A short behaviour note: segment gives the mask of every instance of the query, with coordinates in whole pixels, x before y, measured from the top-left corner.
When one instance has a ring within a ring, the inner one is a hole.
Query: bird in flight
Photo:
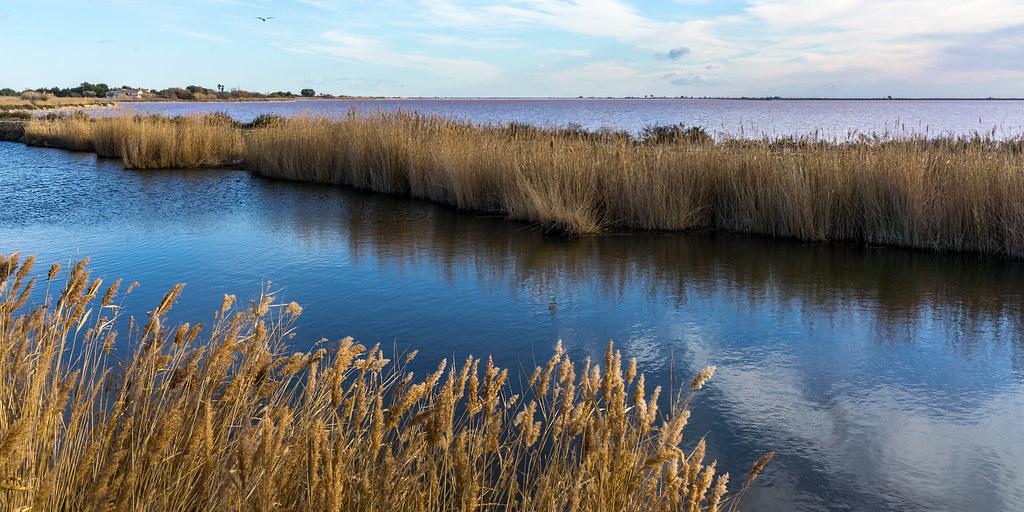
[[[256,19],[258,19],[264,22],[275,18],[273,16],[267,17],[263,17],[257,16]]]

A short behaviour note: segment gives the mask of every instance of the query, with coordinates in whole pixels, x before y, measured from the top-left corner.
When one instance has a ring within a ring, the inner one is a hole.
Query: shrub
[[[20,93],[20,99],[27,101],[35,102],[40,101],[47,101],[53,98],[53,95],[45,92],[42,92],[27,90]]]
[[[300,91],[300,95],[304,97],[311,97],[315,96],[315,91],[312,89],[307,88]]]
[[[642,129],[640,133],[640,138],[642,142],[649,144],[673,144],[686,142],[696,144],[705,144],[712,143],[713,139],[703,128],[696,126],[687,126],[682,123],[674,125],[648,126]]]
[[[248,123],[243,126],[246,128],[258,128],[278,125],[284,123],[286,119],[283,116],[275,114],[261,114]]]

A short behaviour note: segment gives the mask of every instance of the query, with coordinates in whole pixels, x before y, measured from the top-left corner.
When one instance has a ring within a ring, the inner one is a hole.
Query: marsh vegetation
[[[34,257],[0,256],[0,497],[0,510],[587,510],[721,510],[738,508],[740,498],[772,456],[766,454],[743,477],[732,479],[706,457],[704,439],[682,443],[691,400],[713,374],[713,367],[702,370],[678,396],[663,397],[659,387],[649,391],[635,361],[625,361],[610,344],[603,362],[575,362],[560,348],[521,385],[511,386],[508,372],[472,356],[457,365],[441,361],[434,372],[416,377],[405,369],[416,353],[392,356],[348,338],[320,344],[309,352],[286,352],[301,307],[264,292],[244,307],[228,294],[210,324],[168,324],[167,315],[183,288],[177,285],[139,322],[121,315],[126,295],[135,287],[93,279],[84,259],[64,273],[54,264],[44,276],[33,273]]]
[[[341,119],[263,117],[245,126],[223,115],[170,118],[157,116],[92,119],[75,116],[29,122],[23,139],[26,143],[92,151],[121,159],[128,168],[193,167],[237,164],[266,177],[342,185],[433,200],[463,209],[496,212],[553,230],[579,235],[622,229],[679,231],[722,230],[812,241],[844,241],[948,251],[969,251],[1016,257],[1024,255],[1024,147],[1022,139],[998,140],[990,136],[932,138],[914,137],[858,137],[842,142],[805,138],[712,140],[704,131],[684,126],[652,128],[637,138],[626,132],[536,128],[526,125],[481,125],[407,113],[350,115]]]
[[[51,94],[29,91],[18,96],[0,96],[0,112],[9,111],[28,111],[49,110],[65,108],[86,107],[112,106],[112,101],[95,98],[86,98],[56,97]]]

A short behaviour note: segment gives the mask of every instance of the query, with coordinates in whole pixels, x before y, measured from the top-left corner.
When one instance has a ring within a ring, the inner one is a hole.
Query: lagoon
[[[281,297],[305,306],[295,343],[305,349],[323,337],[335,340],[347,335],[400,350],[420,349],[420,375],[442,357],[493,354],[498,364],[515,370],[546,359],[559,338],[574,357],[600,357],[610,338],[648,374],[648,383],[677,387],[708,363],[720,368],[695,405],[686,445],[707,434],[710,456],[738,476],[760,453],[775,449],[777,456],[745,502],[750,510],[822,510],[841,502],[851,510],[1024,509],[1024,337],[1024,263],[996,258],[842,245],[810,244],[731,235],[620,234],[568,239],[546,235],[528,225],[416,201],[339,188],[265,180],[243,170],[125,171],[118,162],[93,156],[0,142],[0,252],[36,254],[43,265],[90,256],[98,276],[140,281],[128,304],[135,315],[148,311],[174,282],[188,283],[171,320],[208,319],[226,292],[253,297],[268,280]]]

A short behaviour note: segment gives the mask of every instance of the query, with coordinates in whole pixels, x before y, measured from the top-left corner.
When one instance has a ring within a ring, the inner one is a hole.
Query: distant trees
[[[223,84],[217,84],[214,89],[192,84],[184,87],[171,87],[161,90],[145,91],[150,97],[161,98],[169,100],[191,101],[242,99],[279,98],[293,98],[298,96],[290,91],[278,91],[266,93],[248,91],[236,88],[227,90]],[[95,83],[83,82],[77,87],[57,87],[30,89],[30,91],[43,95],[62,97],[105,97],[112,88],[104,83]],[[21,93],[9,88],[2,88],[0,92],[0,96],[17,96]],[[300,93],[302,97],[316,97],[316,92],[312,89],[302,89]],[[134,86],[122,85],[120,89],[137,90]]]
[[[194,100],[196,96],[191,90],[175,87],[162,90],[157,93],[162,98],[173,100],[185,100],[187,101]]]
[[[56,87],[35,89],[35,92],[44,93],[59,97],[102,97],[106,95],[109,90],[109,86],[104,83],[93,84],[88,82],[84,82],[77,87],[65,88]]]

